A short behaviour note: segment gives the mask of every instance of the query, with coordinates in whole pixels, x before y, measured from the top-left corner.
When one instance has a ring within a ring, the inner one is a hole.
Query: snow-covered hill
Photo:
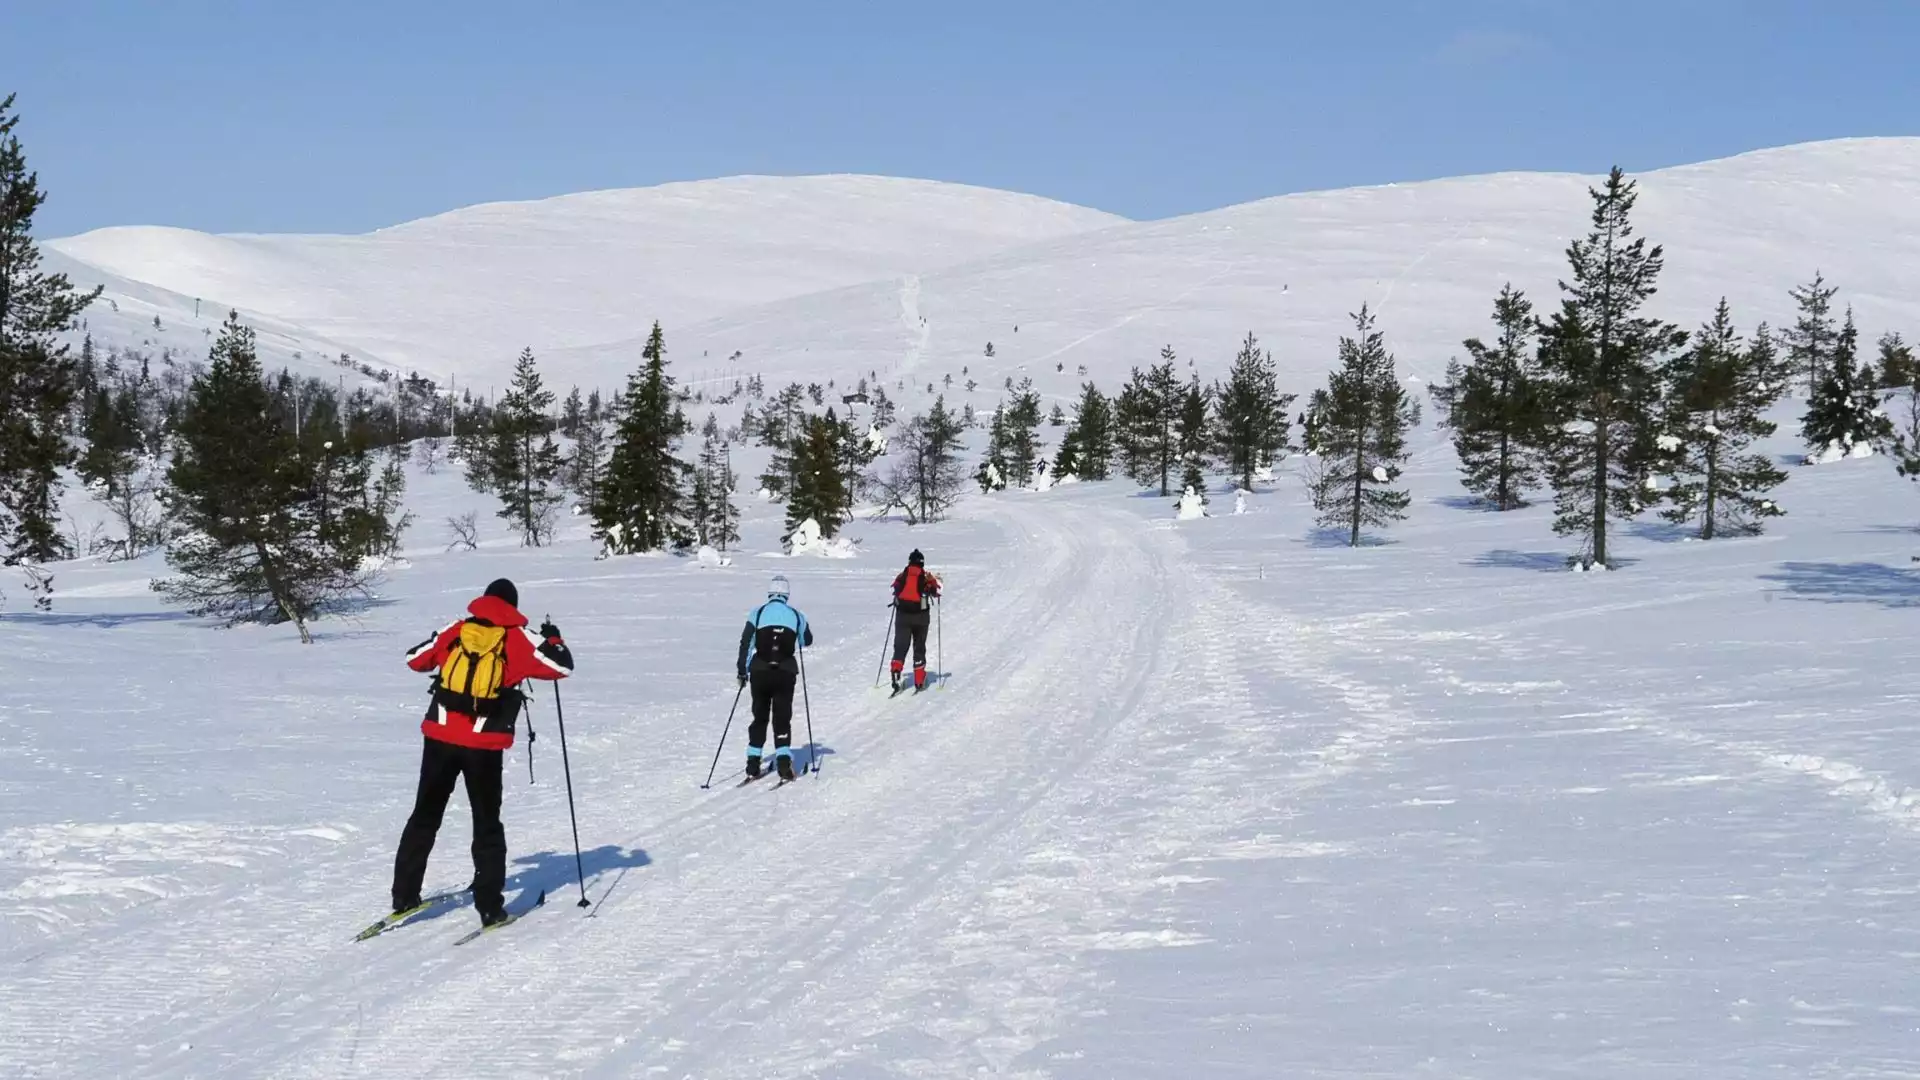
[[[711,318],[737,308],[966,261],[1012,247],[1118,224],[1112,215],[1025,195],[937,182],[858,176],[748,177],[579,194],[537,201],[480,205],[358,236],[212,235],[158,226],[110,228],[48,243],[50,249],[109,273],[191,297],[211,297],[424,374],[482,380],[506,372],[523,345],[540,351],[642,334],[655,318],[671,327]]]
[[[1007,375],[1033,374],[1044,393],[1071,394],[1080,364],[1110,388],[1135,364],[1147,364],[1168,344],[1205,373],[1222,371],[1249,330],[1271,348],[1287,385],[1304,392],[1324,379],[1351,311],[1370,303],[1405,373],[1431,378],[1441,373],[1464,337],[1487,333],[1493,296],[1509,281],[1530,293],[1543,315],[1556,304],[1567,242],[1587,232],[1592,177],[1556,174],[1505,174],[1280,197],[1177,219],[1129,225],[1019,249],[961,267],[790,300],[675,330],[680,355],[742,356],[741,367],[765,373],[770,383],[880,370],[920,386],[968,367],[983,387],[978,404],[990,404]],[[1668,251],[1655,310],[1692,329],[1727,295],[1743,327],[1789,319],[1789,289],[1822,270],[1856,309],[1867,345],[1884,329],[1920,333],[1920,262],[1910,237],[1920,236],[1920,139],[1887,137],[1807,144],[1640,175],[1639,233]],[[555,354],[554,367],[574,379],[629,366],[636,342]]]

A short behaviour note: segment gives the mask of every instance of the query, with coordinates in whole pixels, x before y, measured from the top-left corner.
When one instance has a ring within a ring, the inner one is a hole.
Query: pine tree
[[[210,370],[193,380],[177,426],[165,500],[178,532],[166,555],[176,574],[155,583],[155,589],[174,602],[187,604],[197,614],[213,614],[233,621],[294,622],[303,642],[312,641],[307,623],[330,602],[363,593],[372,580],[360,553],[341,544],[342,532],[323,510],[314,459],[303,455],[274,405],[257,362],[253,334],[232,314],[212,349]]]
[[[1213,432],[1210,394],[1195,375],[1182,396],[1176,431],[1176,437],[1182,470],[1182,486],[1203,496],[1206,490],[1205,471],[1211,464],[1209,454]]]
[[[563,461],[552,434],[551,410],[556,396],[542,384],[531,348],[518,357],[512,383],[495,408],[486,454],[492,489],[502,503],[497,515],[519,528],[523,546],[540,546],[551,538],[557,511],[564,498],[560,482]]]
[[[1321,526],[1346,526],[1351,546],[1359,546],[1363,526],[1384,527],[1404,517],[1411,495],[1390,486],[1397,480],[1406,457],[1405,435],[1412,422],[1411,403],[1396,375],[1395,362],[1365,305],[1354,317],[1356,336],[1340,338],[1340,368],[1330,374],[1327,387],[1314,393],[1312,405],[1321,460],[1311,491]]]
[[[1851,454],[1857,445],[1878,443],[1891,435],[1891,425],[1880,409],[1878,398],[1873,389],[1871,370],[1857,359],[1858,333],[1850,307],[1802,421],[1801,436],[1814,457],[1832,453]]]
[[[1700,539],[1759,533],[1763,519],[1783,513],[1767,494],[1787,478],[1767,454],[1751,451],[1754,441],[1773,435],[1777,426],[1764,418],[1785,387],[1771,380],[1775,361],[1764,332],[1748,347],[1736,332],[1727,302],[1722,298],[1711,321],[1693,336],[1691,348],[1676,359],[1671,368],[1672,387],[1667,407],[1674,483],[1664,494],[1671,504],[1662,516],[1677,525],[1700,521]]]
[[[1799,309],[1795,324],[1781,335],[1786,348],[1785,358],[1791,370],[1805,380],[1810,396],[1817,391],[1829,365],[1838,340],[1838,332],[1832,316],[1832,302],[1838,287],[1827,285],[1822,274],[1817,272],[1812,282],[1795,288],[1789,293]]]
[[[1291,448],[1288,414],[1296,395],[1279,393],[1271,352],[1263,352],[1251,331],[1244,341],[1225,382],[1214,389],[1217,421],[1214,434],[1215,450],[1243,489],[1251,492],[1256,472],[1278,463]]]
[[[786,528],[790,534],[808,519],[817,522],[822,538],[833,538],[847,518],[847,478],[841,470],[841,458],[837,447],[838,427],[825,416],[808,417],[800,435],[796,436],[791,452],[794,463],[793,488],[788,501]]]
[[[1054,427],[1066,426],[1066,415],[1063,407],[1056,403],[1051,410],[1048,416],[1048,425]]]
[[[76,326],[80,312],[100,294],[99,288],[84,294],[73,287],[65,275],[40,271],[40,253],[32,237],[33,218],[46,199],[35,174],[28,171],[22,146],[13,132],[19,119],[13,110],[14,95],[0,99],[0,560],[8,565],[55,560],[70,553],[57,527],[61,469],[73,459],[67,440],[77,375],[66,346],[57,342],[58,336]]]
[[[643,352],[643,365],[630,376],[627,390],[618,404],[611,457],[593,509],[595,534],[613,554],[653,551],[685,538],[683,485],[690,468],[676,457],[677,442],[690,428],[675,402],[673,380],[666,370],[664,335],[656,321]]]
[[[1568,245],[1572,281],[1562,283],[1562,307],[1544,328],[1541,361],[1557,425],[1550,449],[1549,476],[1556,493],[1555,532],[1583,537],[1582,565],[1608,566],[1607,527],[1609,520],[1637,517],[1648,503],[1647,481],[1657,460],[1658,411],[1665,357],[1686,344],[1687,334],[1673,325],[1638,314],[1655,292],[1664,250],[1632,235],[1631,217],[1637,186],[1615,167],[1602,190],[1589,190],[1594,204],[1589,235]]]
[[[580,496],[582,504],[591,507],[598,497],[600,483],[604,474],[607,452],[607,433],[599,422],[586,421],[583,416],[578,432],[574,437],[572,450],[564,458],[562,480],[566,487]]]
[[[1508,284],[1494,303],[1494,321],[1499,335],[1492,347],[1475,337],[1462,343],[1470,358],[1468,365],[1450,362],[1445,383],[1434,386],[1431,391],[1453,433],[1452,441],[1463,472],[1463,486],[1498,512],[1525,507],[1527,491],[1539,484],[1544,465],[1543,452],[1551,440],[1552,414],[1532,347],[1536,326],[1531,303]]]

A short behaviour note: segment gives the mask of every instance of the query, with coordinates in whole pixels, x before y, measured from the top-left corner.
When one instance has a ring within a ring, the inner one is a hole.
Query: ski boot
[[[791,755],[781,754],[776,757],[776,765],[779,777],[783,781],[790,781],[796,778]]]
[[[748,779],[758,778],[761,773],[761,757],[758,755],[749,755],[747,759],[745,770],[745,774]]]

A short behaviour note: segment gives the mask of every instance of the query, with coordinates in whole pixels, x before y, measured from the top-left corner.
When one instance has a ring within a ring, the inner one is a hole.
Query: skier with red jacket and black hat
[[[413,671],[435,674],[430,706],[421,726],[424,745],[415,805],[401,837],[395,863],[392,900],[396,915],[419,907],[427,862],[455,783],[463,778],[474,822],[472,894],[483,926],[503,920],[506,843],[501,820],[503,752],[513,745],[515,726],[525,698],[517,686],[527,679],[561,680],[573,671],[574,661],[556,626],[546,621],[535,634],[518,608],[517,587],[508,579],[498,579],[467,607],[469,616],[442,629],[409,652],[406,662]]]
[[[892,690],[896,693],[901,691],[906,655],[911,644],[914,656],[913,683],[916,693],[927,686],[926,660],[928,636],[931,624],[932,602],[940,597],[940,581],[925,569],[924,554],[916,548],[910,553],[908,566],[895,578],[892,589],[896,625],[891,665]]]

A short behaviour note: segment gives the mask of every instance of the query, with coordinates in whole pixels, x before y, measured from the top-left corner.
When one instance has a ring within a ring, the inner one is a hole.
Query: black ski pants
[[[503,752],[462,747],[425,737],[415,806],[402,834],[396,857],[392,897],[396,911],[418,902],[427,865],[446,808],[457,782],[463,778],[472,814],[474,835],[471,851],[474,867],[472,886],[475,908],[482,913],[501,911],[505,878],[506,840],[500,818],[503,782]]]
[[[752,718],[748,733],[750,750],[757,751],[764,746],[768,727],[771,722],[776,750],[791,747],[791,724],[794,694],[797,683],[797,670],[778,664],[764,665],[755,664],[750,671],[750,687],[752,695]]]
[[[891,668],[896,672],[903,670],[905,660],[911,645],[915,669],[922,669],[926,666],[928,637],[932,619],[931,611],[923,610],[898,610],[895,620],[895,633]]]

